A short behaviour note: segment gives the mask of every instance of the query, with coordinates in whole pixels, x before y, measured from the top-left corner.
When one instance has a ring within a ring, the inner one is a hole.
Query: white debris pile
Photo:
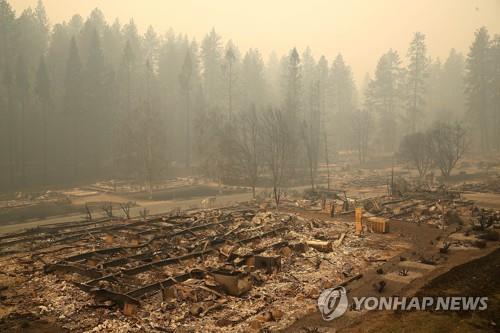
[[[258,248],[285,240],[291,245],[278,249],[269,249],[259,254],[267,257],[280,256],[281,268],[270,273],[263,270],[250,270],[254,286],[246,293],[239,297],[230,296],[220,291],[211,292],[196,290],[193,286],[200,284],[191,280],[177,284],[168,300],[148,299],[137,315],[142,316],[142,311],[147,317],[147,325],[151,330],[160,327],[176,330],[182,328],[189,331],[224,332],[246,332],[284,329],[303,316],[316,310],[316,301],[321,290],[337,285],[343,281],[360,273],[367,265],[365,258],[381,257],[388,247],[378,249],[367,245],[372,239],[380,235],[370,234],[363,238],[355,237],[351,226],[340,221],[324,221],[293,216],[288,225],[292,230],[261,241]],[[284,215],[268,212],[256,214],[251,223],[258,228],[280,221]],[[320,251],[313,247],[305,245],[303,251],[295,249],[292,244],[304,244],[316,236],[321,237],[332,245],[327,252]],[[227,246],[220,249],[223,254],[233,253],[240,255],[248,255],[252,250],[251,246]],[[202,286],[216,289],[216,283],[203,280]],[[344,234],[342,243],[334,243]]]
[[[107,319],[102,323],[96,326],[90,330],[85,331],[85,333],[89,333],[93,332],[100,333],[118,333],[139,332],[144,332],[140,325],[132,325],[129,323],[121,320],[113,319]]]
[[[63,280],[59,280],[51,275],[46,275],[42,276],[34,276],[30,282],[32,285],[43,285],[45,289],[43,293],[37,293],[33,301],[41,305],[39,306],[40,312],[49,312],[61,319],[65,319],[69,320],[84,308],[93,302],[92,298],[86,293],[67,282]]]
[[[258,225],[263,224],[276,222],[276,221],[279,217],[280,216],[276,213],[272,213],[274,212],[266,211],[268,212],[260,212],[255,215],[250,223]]]
[[[332,287],[348,279],[355,277],[369,265],[390,253],[392,245],[383,234],[366,233],[361,237],[355,236],[353,219],[330,219],[311,212],[290,214],[283,212],[239,209],[223,215],[223,210],[207,210],[195,213],[182,222],[194,226],[206,224],[209,220],[215,222],[213,227],[170,238],[160,238],[147,245],[152,257],[145,258],[153,262],[161,260],[161,249],[171,258],[188,254],[185,259],[122,277],[120,270],[139,266],[137,261],[132,260],[120,266],[108,268],[102,273],[116,275],[117,282],[106,279],[91,285],[122,294],[162,281],[159,287],[138,296],[140,305],[122,304],[109,298],[94,297],[75,286],[73,282],[86,282],[86,275],[59,271],[55,274],[43,274],[41,270],[32,270],[29,266],[35,260],[15,261],[9,271],[31,278],[23,291],[32,302],[22,302],[24,310],[46,318],[52,318],[62,327],[72,332],[151,332],[155,331],[210,332],[242,332],[273,331],[286,329],[297,319],[315,311],[317,298],[323,289]],[[117,255],[101,255],[92,257],[92,263],[75,262],[74,265],[86,265],[95,270],[98,265],[93,260],[110,261],[124,255],[128,258],[137,253],[127,247],[128,253]],[[57,254],[43,253],[40,262],[52,262],[54,257],[63,259],[69,254],[81,254],[82,248],[66,249]],[[232,217],[237,220],[229,225],[216,223]],[[190,257],[191,252],[209,250],[201,256]],[[189,280],[179,276],[196,271]],[[185,227],[181,225],[174,230]]]

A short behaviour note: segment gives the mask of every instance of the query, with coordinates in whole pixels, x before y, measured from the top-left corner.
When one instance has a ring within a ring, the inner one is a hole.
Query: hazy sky
[[[428,50],[432,55],[445,58],[452,47],[466,53],[477,28],[483,25],[489,29],[491,35],[500,32],[500,0],[306,0],[116,0],[44,0],[51,23],[57,23],[68,19],[76,12],[86,18],[93,8],[99,7],[109,22],[117,17],[123,23],[133,17],[141,32],[151,24],[157,32],[164,33],[171,27],[177,32],[185,33],[199,41],[212,27],[227,40],[232,38],[243,51],[251,47],[258,48],[266,58],[273,49],[280,55],[295,46],[302,50],[307,46],[311,47],[315,56],[325,55],[330,62],[340,51],[352,67],[359,85],[366,72],[372,72],[380,55],[391,47],[399,51],[402,56],[406,55],[406,51],[414,31],[421,31],[426,34]],[[29,6],[35,6],[37,0],[8,0],[18,13]]]

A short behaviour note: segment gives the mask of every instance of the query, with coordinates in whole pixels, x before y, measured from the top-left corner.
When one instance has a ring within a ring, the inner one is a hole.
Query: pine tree
[[[90,31],[92,34],[95,29],[100,37],[103,33],[107,24],[103,13],[99,8],[95,8],[91,12],[87,21],[91,27]]]
[[[145,58],[151,64],[151,68],[156,71],[158,64],[158,59],[159,39],[157,34],[154,30],[152,26],[149,26],[144,36],[143,42]]]
[[[80,142],[81,128],[80,123],[82,119],[82,114],[83,110],[82,105],[83,77],[82,64],[75,38],[73,37],[70,43],[70,48],[66,67],[65,86],[64,106],[66,114],[69,120],[69,126],[67,127],[69,130],[67,138],[72,141],[72,146],[68,148],[68,155],[73,157],[73,174],[74,180],[77,180],[80,175],[80,162],[79,157],[81,153],[80,150]]]
[[[25,131],[26,127],[26,109],[29,96],[29,90],[30,88],[27,70],[23,55],[19,55],[16,64],[15,83],[17,95],[17,100],[19,109],[20,117],[19,125],[20,147],[19,158],[20,162],[21,178],[21,186],[24,186],[26,183],[26,135]]]
[[[121,32],[121,27],[120,22],[116,19],[112,25],[106,25],[104,28],[102,39],[103,50],[104,56],[110,64],[112,69],[115,74],[119,70],[122,58],[124,46],[125,41]]]
[[[426,90],[425,83],[428,73],[428,68],[429,64],[426,54],[425,35],[419,32],[416,32],[408,50],[407,57],[409,63],[407,69],[407,87],[408,91],[407,96],[407,109],[409,125],[409,132],[413,133],[417,131],[419,119],[422,115],[424,104],[424,95]]]
[[[163,91],[163,101],[166,112],[167,110],[169,118],[174,118],[178,115],[173,111],[178,109],[179,81],[178,79],[185,55],[185,53],[181,53],[180,46],[173,30],[170,30],[167,34],[166,40],[161,48],[159,58],[159,77]],[[173,119],[169,119],[171,123],[175,121]]]
[[[192,82],[191,81],[193,74],[193,65],[190,51],[189,49],[186,53],[183,64],[181,73],[179,77],[180,85],[182,89],[185,99],[185,124],[186,132],[185,130],[186,140],[185,144],[186,152],[185,164],[187,168],[190,168],[191,162],[191,134],[190,130],[191,124],[191,106],[190,108],[191,100],[191,86]]]
[[[372,109],[378,113],[379,117],[379,123],[380,135],[384,149],[387,151],[394,151],[398,136],[398,123],[397,123],[402,101],[402,83],[403,78],[402,74],[401,63],[398,53],[391,49],[381,57],[376,67],[374,80],[370,82],[366,98],[370,100],[371,104],[367,109]]]
[[[255,49],[249,49],[243,58],[241,76],[242,85],[244,88],[242,94],[242,109],[247,110],[253,106],[254,108],[259,109],[265,105],[267,100],[266,90],[266,82],[264,70],[265,70],[261,54]]]
[[[427,118],[443,118],[445,113],[445,107],[442,99],[440,95],[441,86],[440,88],[442,73],[442,64],[440,58],[433,59],[429,57],[428,60],[428,73],[427,77],[425,81],[426,90],[424,96],[424,100],[425,108],[427,111]]]
[[[201,46],[201,55],[203,72],[204,88],[209,109],[210,108],[217,108],[222,106],[222,96],[224,96],[223,89],[222,60],[222,54],[221,37],[212,29],[208,35],[203,40]]]
[[[5,100],[6,109],[6,120],[5,125],[7,126],[8,140],[6,140],[8,143],[8,157],[9,179],[9,184],[11,188],[14,188],[16,181],[15,168],[16,146],[16,129],[17,125],[15,107],[14,87],[14,83],[13,74],[9,66],[5,68],[3,73],[2,82],[5,87],[6,102]]]
[[[444,63],[442,69],[440,87],[440,97],[444,106],[445,110],[449,116],[447,118],[455,121],[459,121],[463,119],[465,115],[464,112],[465,101],[464,96],[464,73],[465,61],[463,55],[452,48],[447,59]]]
[[[334,61],[332,65],[330,77],[332,93],[332,107],[335,114],[345,114],[352,111],[354,98],[354,82],[352,76],[352,72],[349,66],[346,65],[341,54],[339,54]]]
[[[13,69],[15,62],[14,58],[15,28],[15,12],[6,0],[0,0],[0,110],[4,110],[0,114],[0,119],[4,116],[0,123],[0,131],[7,136],[4,140],[3,136],[0,140],[0,151],[6,150],[8,157],[8,179],[9,185],[12,189],[15,184],[15,136],[15,131],[16,123],[14,106],[15,102],[14,95]]]
[[[131,54],[133,54],[137,64],[144,64],[144,60],[142,56],[142,49],[141,40],[138,31],[137,27],[133,19],[131,19],[128,24],[124,25],[123,29],[123,33],[124,39],[128,42]]]
[[[46,52],[48,40],[48,35],[49,27],[44,8],[42,3],[39,2],[34,12],[31,8],[29,8],[23,11],[21,15],[17,18],[15,26],[16,36],[17,51],[23,53],[25,64],[27,68],[37,68],[39,57]]]
[[[47,185],[48,168],[47,167],[48,162],[47,158],[48,154],[47,133],[48,121],[48,115],[49,109],[51,105],[50,82],[48,72],[45,61],[45,57],[41,56],[37,72],[37,75],[35,85],[35,91],[38,98],[39,103],[41,111],[42,121],[42,168],[43,184]]]
[[[233,108],[233,89],[235,73],[234,72],[234,66],[236,61],[237,61],[235,49],[233,43],[229,41],[226,48],[225,57],[227,71],[228,97],[228,114],[230,122],[232,118]]]
[[[129,133],[134,122],[133,111],[137,108],[141,108],[140,104],[136,96],[135,89],[137,78],[136,72],[137,64],[136,55],[133,50],[130,40],[126,40],[121,56],[120,66],[118,76],[118,85],[117,89],[119,97],[119,102],[121,106],[117,113],[117,129],[113,141],[113,160],[115,172],[119,169],[128,175],[133,168],[132,165],[132,154],[128,146]]]
[[[92,35],[89,46],[88,54],[85,68],[86,84],[86,97],[93,105],[88,109],[97,110],[103,105],[102,97],[103,99],[104,77],[106,69],[105,66],[105,61],[99,36],[96,29],[94,29]]]
[[[314,98],[314,96],[318,95],[318,77],[316,69],[316,62],[309,47],[302,53],[302,96],[301,100],[302,104],[302,108],[306,114],[303,115],[307,118],[309,118],[309,116],[317,106],[317,102]]]
[[[135,70],[136,62],[136,57],[131,45],[130,41],[127,40],[123,53],[121,67],[121,71],[124,76],[125,84],[125,90],[126,102],[125,109],[128,117],[130,116],[132,103],[132,81]]]
[[[327,95],[329,91],[328,82],[328,62],[325,56],[321,56],[318,62],[317,67],[318,78],[319,90],[318,92],[319,96],[319,102],[321,122],[322,125],[328,121],[325,117],[328,106],[327,101]],[[324,130],[322,127],[322,131]]]
[[[282,81],[284,74],[281,61],[278,58],[276,52],[271,52],[266,63],[264,74],[267,85],[268,97],[270,105],[279,105],[283,102],[284,98],[282,97],[284,91]]]
[[[284,80],[285,95],[284,110],[280,112],[280,116],[284,116],[283,121],[287,124],[287,128],[290,142],[291,156],[296,156],[301,154],[300,147],[302,116],[301,112],[302,94],[302,68],[300,56],[296,48],[293,48],[283,64],[286,66]],[[297,163],[302,160],[296,160],[290,161],[289,166],[292,175],[297,169],[297,167],[303,167]]]
[[[49,46],[46,59],[46,63],[51,79],[51,95],[52,93],[54,111],[60,112],[64,106],[62,102],[64,100],[65,88],[65,78],[67,62],[70,46],[70,39],[69,30],[66,25],[56,24],[52,31],[51,42]]]
[[[294,125],[298,120],[301,101],[302,83],[302,70],[300,57],[295,47],[290,52],[288,59],[286,76],[285,81],[286,88],[285,97],[285,105],[286,113],[288,113],[294,124],[292,124],[292,128],[296,126]]]
[[[321,56],[317,66],[318,78],[318,96],[319,104],[318,102],[319,110],[318,109],[319,126],[318,141],[321,141],[323,156],[326,165],[327,173],[327,188],[330,189],[330,173],[329,156],[328,143],[330,134],[328,130],[331,126],[328,125],[331,120],[329,113],[328,94],[330,93],[329,78],[329,67],[328,62],[325,56]],[[319,161],[319,155],[318,157],[318,163]]]
[[[83,27],[83,18],[78,14],[74,14],[68,23],[67,28],[68,26],[68,34],[71,36],[77,36],[80,34]]]
[[[490,57],[491,71],[490,69],[491,78],[492,104],[496,107],[491,111],[493,112],[492,127],[498,130],[492,132],[495,134],[494,141],[495,148],[498,150],[500,149],[500,131],[497,129],[500,128],[500,35],[496,35],[491,44],[490,53]]]
[[[480,135],[480,146],[483,153],[488,151],[490,147],[490,140],[488,120],[489,102],[488,104],[490,85],[489,87],[490,72],[489,56],[490,40],[489,34],[485,26],[475,32],[475,39],[472,44],[466,61],[466,90],[468,109],[476,125]]]
[[[335,135],[335,142],[342,148],[349,148],[349,137],[351,134],[349,129],[352,113],[355,108],[355,86],[350,67],[346,65],[341,54],[339,54],[333,62],[330,73],[330,104],[332,115],[332,124]]]
[[[85,68],[85,88],[84,86],[85,96],[84,102],[85,106],[85,114],[89,125],[86,130],[87,134],[86,136],[88,141],[94,148],[87,152],[91,157],[93,170],[93,174],[98,177],[101,175],[104,145],[103,134],[109,122],[106,112],[106,87],[105,83],[106,67],[99,35],[96,28],[94,28],[89,41],[88,50],[88,55]]]
[[[40,51],[43,55],[47,48],[49,40],[49,36],[50,26],[48,18],[46,12],[45,7],[42,1],[38,0],[37,4],[34,11],[34,15],[36,27],[34,33],[38,35],[38,40]]]
[[[5,0],[0,0],[0,74],[3,74],[5,70],[8,66],[10,62],[13,55],[13,44],[15,24],[15,13],[9,3]]]

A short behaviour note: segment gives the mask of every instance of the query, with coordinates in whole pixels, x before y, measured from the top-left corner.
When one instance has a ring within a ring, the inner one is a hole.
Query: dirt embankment
[[[379,332],[387,333],[392,332],[415,332],[419,333],[438,332],[500,332],[500,266],[500,248],[498,243],[490,243],[490,247],[486,249],[466,250],[457,250],[447,256],[445,261],[429,273],[397,291],[389,291],[387,295],[413,296],[424,297],[471,296],[488,297],[488,309],[483,311],[450,311],[444,312],[422,311],[401,312],[385,311],[374,311],[363,313],[349,313],[331,322],[324,322],[319,314],[315,314],[297,321],[287,332]],[[357,295],[373,296],[370,291],[371,280],[376,276],[368,271],[360,282],[365,285],[357,288],[353,286],[352,292]],[[388,263],[383,266],[387,267]]]
[[[438,332],[500,332],[500,249],[497,249],[485,256],[454,268],[432,280],[428,281],[415,295],[420,297],[427,296],[475,296],[488,297],[488,309],[483,311],[455,311],[439,312],[423,311],[392,313],[386,313],[378,316],[375,314],[370,316],[362,323],[345,330],[351,332],[415,332],[419,333]]]

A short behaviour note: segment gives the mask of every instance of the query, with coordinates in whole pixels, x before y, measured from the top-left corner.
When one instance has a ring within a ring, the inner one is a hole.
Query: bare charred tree
[[[430,144],[430,140],[426,134],[419,132],[407,135],[403,138],[399,149],[398,156],[401,160],[410,164],[416,168],[419,174],[420,178],[424,177],[431,168],[433,164],[433,158],[431,155]]]
[[[462,158],[468,147],[468,143],[466,130],[459,123],[453,124],[438,123],[429,131],[428,135],[430,143],[430,154],[435,164],[440,170],[444,178],[448,178],[459,160]]]
[[[102,209],[109,218],[112,218],[113,216],[113,203],[111,202],[107,202],[103,204]]]
[[[120,207],[124,213],[126,218],[129,219],[130,219],[130,208],[132,207],[132,203],[131,202],[127,202],[125,203],[120,203]]]
[[[263,152],[271,175],[273,187],[273,194],[277,210],[278,209],[282,193],[282,189],[285,184],[286,177],[292,167],[290,163],[292,150],[292,133],[290,128],[289,119],[284,112],[278,109],[270,109],[262,115],[261,132],[261,140],[263,148]]]

